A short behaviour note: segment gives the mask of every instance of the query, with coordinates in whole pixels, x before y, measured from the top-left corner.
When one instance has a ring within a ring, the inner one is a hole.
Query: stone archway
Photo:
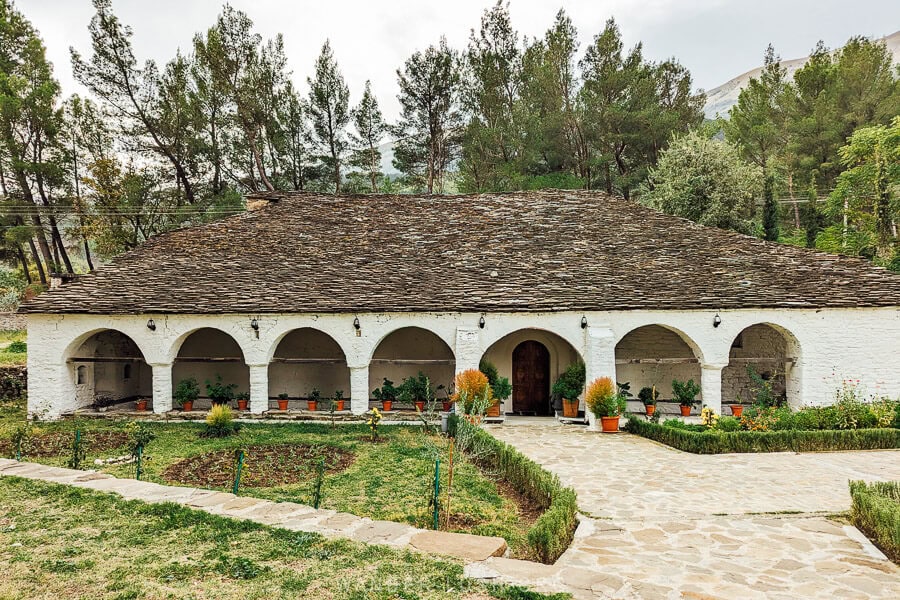
[[[217,376],[221,376],[224,384],[236,384],[236,393],[249,392],[250,388],[249,368],[246,364],[241,347],[231,335],[219,329],[207,327],[195,330],[185,337],[174,360],[172,377],[173,393],[180,381],[193,377],[200,386],[200,399],[194,404],[195,408],[209,408],[210,402],[206,388],[206,383],[216,381]]]
[[[117,330],[107,329],[92,334],[73,350],[67,361],[75,395],[75,408],[82,408],[90,406],[101,408],[115,405],[138,399],[148,399],[148,405],[152,405],[152,370],[146,361],[143,353],[131,337]]]
[[[429,378],[431,385],[436,388],[442,384],[446,388],[452,384],[455,374],[455,356],[452,350],[442,338],[427,329],[416,327],[403,327],[388,334],[381,340],[373,353],[369,367],[369,392],[382,386],[385,377],[398,386],[406,377],[415,377],[420,371]]]
[[[741,401],[745,403],[754,401],[754,384],[749,373],[750,368],[765,381],[770,382],[775,395],[795,408],[799,406],[799,371],[796,365],[799,359],[800,347],[795,337],[782,328],[765,323],[758,323],[745,328],[733,340],[729,353],[729,362],[722,372],[722,404],[729,404]]]
[[[322,398],[334,398],[336,391],[341,391],[344,399],[350,400],[350,373],[344,352],[336,340],[325,332],[312,328],[299,328],[289,332],[278,343],[268,368],[268,395],[270,400],[285,392],[291,399],[308,398],[312,389],[319,389]]]

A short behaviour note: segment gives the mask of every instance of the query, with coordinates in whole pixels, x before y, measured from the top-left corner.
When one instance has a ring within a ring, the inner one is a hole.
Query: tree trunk
[[[266,175],[265,170],[256,141],[256,132],[254,131],[252,135],[248,135],[248,140],[255,165],[261,180],[267,191],[274,191],[274,187]]]
[[[28,263],[27,258],[20,244],[16,243],[15,246],[17,256],[21,264],[23,269],[23,273],[26,279],[27,284],[32,284],[33,282],[30,272],[30,268]]]
[[[32,254],[34,258],[39,277],[41,284],[46,286],[48,282],[44,269],[41,262],[40,256],[36,247],[33,239],[29,237],[29,244]]]

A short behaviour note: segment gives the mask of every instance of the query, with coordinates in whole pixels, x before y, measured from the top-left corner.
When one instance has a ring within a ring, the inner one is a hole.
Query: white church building
[[[589,380],[606,374],[636,390],[654,384],[669,399],[673,378],[699,381],[702,403],[720,412],[722,404],[749,397],[748,365],[774,380],[792,407],[830,403],[842,379],[858,380],[873,394],[900,397],[900,277],[860,260],[780,245],[670,217],[628,201],[595,192],[550,190],[462,196],[335,196],[306,193],[272,193],[251,196],[245,214],[160,235],[88,275],[44,293],[21,307],[28,317],[28,413],[52,419],[90,407],[147,398],[156,414],[173,411],[173,390],[182,379],[213,380],[217,374],[250,395],[249,411],[257,415],[275,409],[277,396],[287,393],[292,411],[300,409],[314,387],[326,398],[341,389],[353,413],[363,413],[385,377],[395,382],[422,370],[434,384],[449,384],[455,374],[488,359],[513,383],[513,395],[501,408],[506,413],[553,415],[550,385],[570,363],[583,359]]]

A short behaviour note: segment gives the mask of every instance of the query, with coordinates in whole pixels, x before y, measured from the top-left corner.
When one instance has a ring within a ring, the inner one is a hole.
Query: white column
[[[250,397],[249,409],[252,414],[261,414],[269,409],[269,399],[268,364],[258,364],[256,365],[249,365]]]
[[[458,373],[471,369],[478,369],[481,358],[481,352],[479,340],[479,329],[475,328],[470,328],[458,327],[456,333],[455,356],[455,372]]]
[[[351,412],[357,415],[365,413],[368,409],[369,399],[369,369],[368,365],[354,367],[350,367],[350,388]]]
[[[585,360],[586,374],[586,380],[587,384],[600,377],[609,376],[615,381],[616,377],[615,366],[615,337],[609,325],[590,325],[586,328],[585,337],[585,346],[583,355]],[[584,409],[588,418],[590,430],[594,431],[598,429],[598,423],[595,416],[585,405]]]
[[[173,394],[172,363],[151,363],[152,376],[153,411],[156,413],[163,413],[171,411],[173,407]]]
[[[722,369],[728,365],[720,364],[701,364],[701,395],[702,405],[710,408],[717,414],[721,414],[722,408]]]

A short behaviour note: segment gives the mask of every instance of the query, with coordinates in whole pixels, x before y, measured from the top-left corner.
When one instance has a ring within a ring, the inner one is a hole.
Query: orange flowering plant
[[[597,417],[615,417],[621,415],[625,410],[626,404],[625,397],[617,391],[616,385],[610,377],[601,377],[593,381],[589,384],[585,393],[585,401],[588,408]]]
[[[487,376],[478,369],[469,369],[457,374],[455,380],[455,393],[450,397],[452,401],[457,403],[462,409],[463,414],[474,415],[482,415],[492,403],[493,395]]]

